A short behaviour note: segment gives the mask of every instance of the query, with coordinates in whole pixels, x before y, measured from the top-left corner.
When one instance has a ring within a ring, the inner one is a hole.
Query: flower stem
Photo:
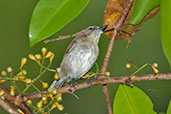
[[[41,78],[41,77],[47,70],[51,64],[50,63],[47,67],[47,69],[43,70],[32,82],[32,83],[25,88],[22,92],[23,95],[32,85],[33,84],[38,80]]]

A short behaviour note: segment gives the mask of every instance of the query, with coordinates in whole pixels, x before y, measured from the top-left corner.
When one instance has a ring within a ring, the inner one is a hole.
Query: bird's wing
[[[66,54],[70,52],[71,52],[72,48],[73,50],[75,46],[76,47],[78,43],[76,42],[78,41],[74,40],[72,42],[68,47],[65,53]]]

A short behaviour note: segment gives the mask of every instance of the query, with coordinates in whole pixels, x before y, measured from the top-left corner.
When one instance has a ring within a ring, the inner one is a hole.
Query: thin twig
[[[103,92],[105,96],[106,100],[107,107],[108,111],[109,114],[113,114],[110,100],[108,89],[106,84],[104,84],[103,87]]]
[[[159,75],[150,74],[142,76],[135,76],[129,77],[131,76],[115,77],[109,77],[104,79],[98,80],[92,80],[92,87],[96,85],[112,84],[116,83],[123,84],[127,84],[128,82],[128,81],[132,83],[133,82],[145,81],[158,80],[171,80],[171,73],[167,73],[169,74],[157,74]],[[85,88],[89,88],[89,86],[85,81],[84,83],[78,84],[77,83],[76,87],[68,86],[63,87],[58,89],[58,92],[61,93],[68,93],[68,91],[75,92],[77,90],[83,89]],[[41,92],[44,94],[37,93],[39,92],[28,94],[23,96],[24,101],[27,101],[29,99],[34,99],[41,98],[43,95],[49,93],[46,91]]]
[[[112,25],[115,26],[112,28],[114,28],[112,37],[108,46],[108,47],[104,60],[103,65],[101,71],[101,73],[105,73],[108,65],[109,61],[112,51],[112,50],[114,43],[115,40],[118,32],[121,28],[129,12],[134,0],[128,0],[126,6],[123,11],[121,16],[116,23],[117,24]],[[105,95],[107,107],[108,107],[108,112],[109,114],[113,114],[111,105],[109,96],[108,91],[106,83],[104,86],[103,84],[103,91]],[[100,77],[98,77],[98,79],[103,77],[104,79],[104,76]]]
[[[127,5],[124,10],[121,16],[117,22],[116,23],[115,25],[114,23],[114,28],[113,35],[111,39],[107,50],[103,64],[101,71],[103,73],[105,73],[109,62],[110,57],[114,43],[116,36],[118,32],[121,28],[124,22],[124,20],[125,20],[132,5],[134,0],[129,0],[127,3]]]
[[[105,57],[101,71],[101,73],[105,73],[107,68],[110,57],[114,43],[116,35],[117,35],[117,32],[115,28],[113,34],[113,35],[110,41],[107,52],[106,53]],[[103,91],[105,95],[106,102],[108,110],[108,112],[109,114],[113,114],[111,104],[109,95],[107,85],[106,83],[104,86],[103,84]],[[99,76],[98,79],[100,78]]]
[[[79,99],[79,98],[74,92],[70,91],[67,92],[72,95],[77,99]]]
[[[12,107],[2,99],[0,99],[0,106],[5,109],[5,110],[11,114],[21,114],[19,112]]]
[[[48,40],[45,40],[44,43],[46,43],[46,44],[50,42],[53,42],[58,40],[62,40],[74,37],[78,34],[78,32],[73,34],[65,36],[60,36],[57,38],[52,39]]]
[[[79,33],[81,32],[78,32],[70,35],[62,36],[57,37],[59,38],[54,38],[49,40],[45,40],[44,42],[45,44],[56,41],[61,40],[68,39],[74,37]],[[103,32],[106,32],[114,30],[113,26],[112,28],[109,28],[105,31]],[[121,31],[122,31],[122,30],[121,29]],[[124,31],[123,30],[123,32],[124,32]]]

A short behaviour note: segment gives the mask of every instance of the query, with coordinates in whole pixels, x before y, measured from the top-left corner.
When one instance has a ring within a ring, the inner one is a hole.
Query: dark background
[[[18,71],[20,65],[20,61],[22,57],[27,57],[29,53],[35,54],[40,53],[41,48],[44,46],[55,53],[55,58],[53,62],[52,67],[53,68],[59,67],[61,61],[64,53],[68,45],[71,41],[71,39],[64,40],[51,43],[47,44],[40,43],[32,47],[29,47],[29,40],[28,36],[29,24],[31,18],[32,12],[38,0],[0,0],[0,71],[5,70],[9,66],[13,66],[14,72]],[[139,67],[147,63],[153,63],[155,62],[159,64],[159,69],[160,73],[166,73],[171,72],[170,67],[163,53],[160,38],[160,13],[154,18],[149,20],[142,26],[140,31],[135,34],[131,44],[129,44],[129,48],[127,48],[127,43],[123,41],[116,41],[113,50],[108,68],[108,71],[111,72],[111,76],[121,76],[128,75],[128,72],[125,71],[125,66],[128,57]],[[79,101],[73,96],[69,94],[64,94],[62,103],[65,108],[61,113],[57,109],[51,112],[53,113],[64,114],[66,113],[71,114],[107,114],[107,108],[105,103],[105,99],[104,95],[102,91],[102,86],[96,86],[91,88],[81,90],[76,92],[79,97]],[[74,33],[83,29],[91,25],[95,25],[102,26],[103,20],[103,15],[105,7],[107,1],[101,0],[91,0],[91,1],[84,11],[74,20],[50,38],[54,38],[60,35],[65,35]],[[134,84],[145,92],[151,99],[154,104],[155,111],[160,112],[166,112],[168,104],[170,100],[171,96],[170,85],[171,87],[171,81],[145,81],[143,82],[138,82]],[[100,50],[100,54],[97,62],[101,67],[103,60],[109,41],[104,34],[101,39],[99,44]],[[38,66],[33,62],[29,62],[25,68],[28,72],[28,77],[35,77],[38,72]],[[112,104],[117,89],[119,84],[109,84],[109,92]],[[42,78],[49,83],[51,83],[53,79],[53,73],[46,73],[46,75]],[[154,72],[152,70],[149,66],[136,75],[150,74]],[[1,108],[1,114],[7,113]],[[40,86],[40,83],[37,83],[37,86]],[[95,71],[94,67],[91,71]]]

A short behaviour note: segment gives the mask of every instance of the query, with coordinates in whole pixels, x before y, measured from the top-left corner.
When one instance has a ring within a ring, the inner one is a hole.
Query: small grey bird
[[[58,81],[56,80],[51,84],[50,88],[60,88],[63,84],[65,81],[70,82],[74,77],[74,79],[78,79],[88,72],[95,62],[98,56],[99,52],[98,44],[100,37],[103,32],[107,27],[107,25],[102,27],[101,28],[97,26],[91,26],[81,31],[77,34],[75,38],[68,47],[64,55],[60,68],[57,68],[57,72],[59,73],[60,78]]]

